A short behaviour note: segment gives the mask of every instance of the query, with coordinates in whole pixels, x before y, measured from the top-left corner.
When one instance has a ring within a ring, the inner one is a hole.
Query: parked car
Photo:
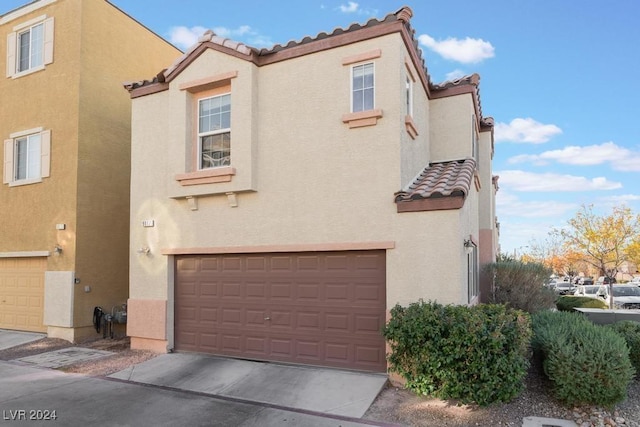
[[[640,276],[636,276],[635,278],[634,276],[630,282],[630,283],[635,285],[640,286]]]
[[[598,297],[598,290],[600,287],[599,285],[595,285],[591,284],[592,285],[578,285],[578,286],[574,294],[576,296],[580,296],[592,298],[597,299]],[[593,283],[592,280],[591,283]]]
[[[596,284],[602,285],[605,284],[605,285],[609,284],[613,284],[617,283],[617,280],[613,277],[605,276],[601,276],[597,279]]]
[[[581,277],[579,280],[578,284],[581,285],[589,286],[590,285],[595,285],[593,278],[589,277]]]
[[[576,288],[576,286],[570,282],[568,280],[567,282],[563,281],[561,282],[556,282],[555,290],[557,294],[564,295],[571,295],[575,292]]]
[[[640,309],[640,287],[633,285],[612,284],[610,285],[613,298],[613,308],[624,309]],[[609,300],[609,286],[605,285],[602,285],[598,287],[597,296],[608,302]]]

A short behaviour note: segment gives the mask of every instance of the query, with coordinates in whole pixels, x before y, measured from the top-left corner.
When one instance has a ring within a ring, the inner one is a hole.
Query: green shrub
[[[484,266],[483,273],[493,278],[493,288],[490,297],[491,302],[497,304],[505,304],[512,308],[532,313],[542,310],[553,308],[556,297],[556,292],[542,285],[550,278],[551,270],[538,263],[526,263],[509,258],[502,257],[498,261]]]
[[[558,310],[563,311],[574,311],[574,308],[590,308],[607,309],[608,305],[602,300],[594,298],[579,296],[570,296],[566,295],[564,296],[560,296],[556,301],[556,306]]]
[[[529,365],[528,354],[531,335],[530,318],[527,313],[517,310],[509,309],[503,305],[480,305],[471,307],[450,305],[444,306],[434,302],[421,302],[404,307],[397,305],[391,310],[391,318],[384,329],[384,336],[390,342],[391,352],[388,356],[391,370],[400,374],[406,381],[406,387],[417,393],[445,399],[455,398],[467,403],[474,402],[483,406],[495,402],[506,402],[517,396],[523,388],[523,381]]]
[[[630,351],[630,360],[637,373],[640,372],[640,322],[628,320],[624,321],[620,321],[613,324],[606,325],[606,327],[613,329],[624,338]]]
[[[629,358],[629,350],[623,338],[613,330],[594,324],[580,313],[543,311],[532,316],[532,324],[534,335],[532,342],[534,350],[542,355],[544,372],[553,383],[553,394],[560,400],[570,405],[583,404],[610,406],[623,400],[626,396],[628,385],[633,377],[634,371]]]

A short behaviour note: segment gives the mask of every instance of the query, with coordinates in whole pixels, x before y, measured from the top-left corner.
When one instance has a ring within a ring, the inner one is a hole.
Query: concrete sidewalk
[[[45,338],[46,334],[27,332],[16,331],[0,329],[0,350],[2,350],[16,346],[39,340]]]
[[[289,408],[359,418],[363,416],[387,382],[387,375],[345,371],[333,369],[275,364],[233,359],[197,354],[174,353],[162,355],[109,376],[113,378],[138,383],[167,387],[252,402],[256,402]]]

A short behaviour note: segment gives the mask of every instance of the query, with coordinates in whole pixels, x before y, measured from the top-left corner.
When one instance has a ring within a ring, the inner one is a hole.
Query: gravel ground
[[[384,389],[366,413],[364,418],[407,426],[434,427],[448,426],[455,427],[484,426],[488,427],[503,426],[522,426],[522,418],[530,416],[573,420],[581,427],[599,426],[597,427],[617,426],[640,427],[640,380],[633,380],[628,390],[628,398],[614,408],[609,410],[596,407],[565,407],[550,395],[550,384],[535,365],[530,370],[526,380],[526,388],[516,399],[508,403],[481,408],[471,405],[462,405],[454,401],[446,401],[418,396],[404,389],[390,386]],[[112,356],[60,368],[59,370],[93,376],[105,376],[150,359],[158,355],[151,352],[130,349],[128,339],[101,339],[74,344],[59,339],[45,338],[41,340],[4,350],[0,350],[0,360],[11,360],[74,346],[84,347],[115,352]]]

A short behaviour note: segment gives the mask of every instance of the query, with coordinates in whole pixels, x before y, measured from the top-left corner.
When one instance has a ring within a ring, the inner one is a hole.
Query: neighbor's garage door
[[[43,325],[44,297],[44,274],[46,267],[46,258],[42,257],[32,258],[0,258],[0,328],[36,332],[46,332],[47,328]]]
[[[323,252],[180,256],[176,257],[175,308],[175,349],[254,359],[288,362],[382,372],[386,370],[385,343],[381,330],[385,322],[385,251],[349,251],[345,252]]]

